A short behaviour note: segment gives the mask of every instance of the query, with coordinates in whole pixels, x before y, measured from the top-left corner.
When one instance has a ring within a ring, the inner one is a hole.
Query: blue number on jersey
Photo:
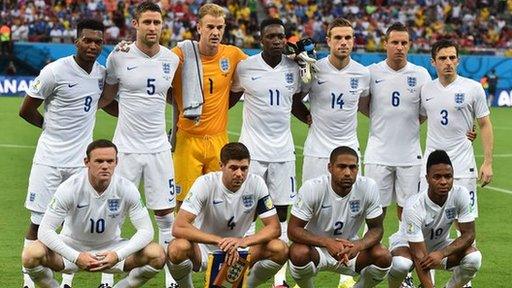
[[[279,106],[280,102],[280,91],[277,89],[275,89],[275,93],[274,94],[274,90],[269,89],[270,104],[272,107],[275,103],[276,106]],[[274,98],[275,96],[275,100]]]
[[[154,95],[154,94],[156,90],[154,82],[157,80],[153,78],[149,78],[148,80],[147,78],[147,91],[148,95]]]
[[[91,223],[90,229],[90,233],[103,233],[105,229],[105,220],[101,218],[96,221],[93,220],[95,219],[90,218],[90,225]]]
[[[339,105],[339,109],[342,109],[344,104],[344,102],[342,98],[343,94],[344,93],[340,93],[337,97],[335,93],[331,93],[332,100],[331,101],[331,108],[334,109],[335,109],[336,104],[338,107]]]
[[[334,229],[333,235],[340,235],[342,234],[343,222],[341,221],[337,221],[334,226],[335,230]]]
[[[443,110],[442,109],[440,113],[441,115],[441,121],[440,121],[442,125],[447,125],[449,121],[448,120],[448,111],[444,109]]]
[[[91,96],[87,96],[86,98],[85,96],[84,110],[85,112],[89,112],[91,108],[92,98]]]
[[[443,229],[441,228],[439,228],[434,231],[434,229],[431,229],[430,238],[431,240],[435,239],[439,239],[437,238],[442,235],[443,231]]]
[[[232,231],[236,225],[236,223],[234,221],[234,216],[232,216],[228,221],[227,225],[229,229],[230,228]]]
[[[400,93],[398,91],[394,91],[392,94],[391,102],[392,106],[397,107],[399,106],[400,102]]]

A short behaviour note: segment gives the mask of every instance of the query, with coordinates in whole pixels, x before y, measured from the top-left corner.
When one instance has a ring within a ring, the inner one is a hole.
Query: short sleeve
[[[180,209],[184,209],[184,210],[193,214],[197,216],[203,209],[207,202],[208,194],[212,192],[211,189],[209,189],[207,180],[206,180],[205,176],[200,176],[202,177],[197,178],[190,189]]]
[[[371,179],[367,178],[367,190],[365,194],[368,199],[368,205],[366,211],[366,219],[373,219],[380,216],[383,212],[382,208],[380,204],[380,198],[376,182]]]
[[[475,209],[469,204],[471,203],[469,191],[464,187],[460,186],[457,192],[456,205],[458,212],[458,222],[460,223],[464,223],[473,222],[474,220],[474,215],[472,209]]]
[[[276,214],[277,213],[275,208],[271,197],[269,194],[268,189],[266,185],[263,180],[263,179],[255,177],[255,181],[257,181],[257,194],[258,196],[257,207],[256,207],[259,218],[266,218]]]
[[[422,222],[420,216],[414,210],[412,206],[405,205],[407,206],[403,209],[402,220],[404,222],[405,228],[405,235],[408,242],[424,242],[424,239],[422,231]]]
[[[474,93],[474,102],[475,100],[474,109],[474,117],[478,118],[482,118],[489,115],[490,113],[489,109],[487,105],[486,95],[484,90],[481,84],[477,83],[475,86]]]
[[[45,99],[49,97],[53,93],[56,86],[56,81],[55,76],[51,67],[51,64],[42,69],[37,78],[34,80],[27,91],[27,95],[34,98],[41,99]]]
[[[314,211],[313,210],[314,205],[312,197],[314,194],[311,188],[311,181],[308,181],[300,188],[295,201],[292,207],[291,214],[296,217],[304,221],[310,221],[313,216]]]
[[[112,51],[109,55],[107,59],[106,66],[106,83],[110,85],[113,85],[118,83],[119,81],[117,73],[117,66],[116,55],[118,55],[116,51]]]

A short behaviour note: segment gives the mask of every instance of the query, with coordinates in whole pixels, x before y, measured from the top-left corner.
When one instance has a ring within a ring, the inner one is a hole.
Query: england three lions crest
[[[108,210],[110,214],[114,214],[119,212],[120,208],[120,199],[108,199],[107,202],[108,206]]]
[[[171,70],[171,64],[169,63],[162,63],[162,67],[164,75],[165,74],[170,74]]]
[[[360,204],[360,200],[352,200],[350,201],[349,202],[350,212],[353,213],[358,213],[360,210],[361,209]]]
[[[456,218],[456,208],[452,207],[453,208],[447,208],[445,211],[446,218],[449,220],[452,220]]]
[[[350,85],[351,89],[356,89],[358,88],[359,80],[358,78],[350,78]]]
[[[294,82],[294,78],[293,73],[285,73],[285,80],[287,84],[293,84]]]
[[[230,63],[228,58],[221,58],[219,62],[219,66],[222,73],[228,73],[230,69]]]
[[[454,99],[456,104],[458,104],[459,105],[464,103],[465,97],[465,93],[455,93]]]
[[[242,198],[243,205],[245,208],[249,208],[253,206],[254,202],[254,198],[253,195],[243,195]]]
[[[408,86],[412,88],[416,86],[417,84],[417,78],[415,77],[408,76],[407,78],[407,82]]]

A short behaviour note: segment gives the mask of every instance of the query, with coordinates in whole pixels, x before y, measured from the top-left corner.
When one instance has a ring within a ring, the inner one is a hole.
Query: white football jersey
[[[113,140],[121,153],[155,153],[164,151],[171,148],[166,133],[166,125],[165,114],[167,94],[179,63],[179,58],[167,48],[160,46],[160,51],[152,57],[140,51],[135,44],[131,44],[129,52],[113,51],[107,59],[107,77],[106,82],[111,85],[119,83],[119,116]]]
[[[261,219],[277,214],[264,181],[261,177],[254,174],[248,174],[247,178],[238,191],[232,192],[225,187],[222,181],[222,172],[219,171],[200,176],[194,183],[188,193],[180,209],[187,211],[197,216],[195,222],[196,227],[204,232],[224,237],[243,237],[249,228],[253,220],[254,215],[258,215]],[[215,245],[209,245],[211,249],[216,249]]]
[[[357,115],[359,98],[368,96],[370,80],[370,74],[367,68],[355,61],[351,59],[347,66],[339,70],[330,63],[328,56],[316,62],[317,70],[310,85],[309,94],[310,108],[312,120],[304,146],[304,155],[316,157],[329,157],[332,150],[339,146],[359,147],[357,135]]]
[[[57,167],[84,167],[83,161],[87,146],[92,140],[92,136],[95,120],[95,115],[97,108],[97,104],[103,89],[105,74],[105,68],[96,61],[90,74],[81,68],[76,62],[73,56],[69,56],[57,60],[45,66],[27,91],[27,96],[44,100],[44,117],[43,130],[38,142],[34,157],[34,163]]]
[[[428,251],[432,251],[439,244],[445,243],[450,237],[450,228],[453,222],[457,219],[459,223],[465,223],[474,221],[474,217],[470,208],[470,197],[468,192],[464,187],[460,186],[454,185],[448,194],[448,198],[442,207],[431,201],[426,191],[412,196],[408,199],[404,208],[402,217],[402,221],[400,229],[403,237],[409,242],[425,242]]]
[[[239,141],[247,146],[251,154],[251,159],[261,161],[274,162],[295,161],[293,138],[290,127],[291,110],[293,101],[293,95],[300,92],[301,88],[298,64],[284,56],[279,64],[274,68],[266,64],[260,53],[244,60],[238,64],[234,81],[231,90],[236,91],[244,91],[243,121]]]
[[[375,164],[393,166],[421,165],[421,152],[419,132],[420,100],[420,90],[422,85],[431,79],[426,69],[408,62],[405,67],[398,71],[391,69],[385,60],[369,66],[371,76],[370,89],[371,100],[370,105],[370,121],[369,136],[364,158],[365,164]]]
[[[64,219],[64,223],[60,236],[68,238],[84,245],[84,249],[98,247],[110,242],[121,239],[121,227],[127,215],[133,223],[138,219],[145,218],[149,219],[149,215],[141,200],[140,193],[132,182],[115,173],[108,188],[101,195],[91,186],[88,175],[88,170],[84,168],[84,171],[74,175],[64,182],[58,188],[45,213],[51,219],[56,217]]]
[[[349,194],[344,197],[340,196],[334,192],[331,186],[331,174],[306,181],[300,189],[296,201],[292,207],[291,214],[300,219],[308,222],[304,228],[316,235],[334,238],[341,238],[350,240],[354,240],[358,239],[357,232],[366,219],[372,219],[381,215],[383,211],[380,204],[379,193],[375,181],[370,178],[362,176],[358,176]]]
[[[453,165],[455,178],[472,178],[477,177],[477,170],[472,143],[466,136],[467,132],[473,129],[474,119],[484,117],[490,114],[486,101],[486,96],[481,84],[475,81],[458,75],[455,81],[445,87],[437,79],[424,85],[421,90],[421,95],[422,115],[428,117],[428,125],[425,158],[426,160],[431,152],[437,149],[445,150],[449,156]]]

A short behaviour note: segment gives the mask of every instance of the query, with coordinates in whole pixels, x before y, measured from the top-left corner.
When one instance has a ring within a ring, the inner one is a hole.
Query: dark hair
[[[249,151],[245,145],[239,142],[232,142],[223,146],[221,150],[220,157],[221,161],[224,165],[230,160],[242,160],[246,159],[250,160],[250,155]]]
[[[109,140],[103,139],[99,139],[90,143],[87,147],[86,154],[87,158],[90,158],[90,155],[92,151],[98,148],[110,148],[110,147],[115,149],[116,153],[116,155],[118,151],[116,145]]]
[[[264,19],[260,24],[260,34],[263,35],[264,31],[264,30],[267,26],[274,25],[279,25],[284,27],[284,24],[280,19],[276,18],[266,18],[268,19]]]
[[[162,14],[162,11],[158,5],[150,1],[144,1],[137,6],[136,9],[134,17],[137,21],[140,18],[141,14],[147,11],[157,12],[161,14]]]
[[[390,25],[386,31],[386,40],[390,38],[389,37],[390,33],[394,31],[403,32],[407,32],[409,35],[410,38],[410,34],[409,30],[403,23],[399,22],[395,22],[391,26]]]
[[[327,32],[327,37],[330,37],[331,31],[333,28],[338,27],[348,27],[353,28],[352,23],[348,20],[344,18],[340,17],[339,17],[335,19],[328,25]]]
[[[359,161],[359,157],[356,151],[353,149],[347,146],[339,146],[332,151],[330,155],[330,163],[333,165],[339,155],[347,154],[356,157],[356,161]]]
[[[449,165],[453,168],[450,158],[446,152],[447,151],[441,150],[435,150],[429,155],[426,166],[427,172],[428,173],[431,166],[438,164],[445,164]]]
[[[104,32],[105,30],[105,28],[102,22],[99,21],[94,19],[83,19],[85,20],[81,20],[77,25],[77,38],[80,38],[82,30],[85,29],[95,30]]]
[[[458,45],[454,42],[448,39],[441,39],[433,44],[432,46],[431,53],[432,59],[436,60],[435,59],[436,56],[439,51],[440,50],[445,48],[454,47],[456,51],[456,55],[458,58]]]

